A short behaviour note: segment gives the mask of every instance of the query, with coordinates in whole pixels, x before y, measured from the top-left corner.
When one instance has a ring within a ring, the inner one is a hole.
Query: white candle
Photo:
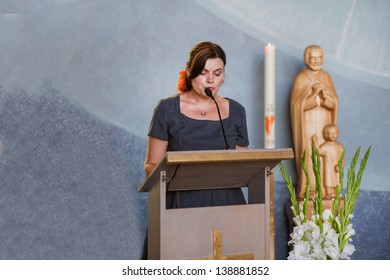
[[[264,49],[265,58],[264,59],[264,70],[265,74],[264,81],[264,121],[265,149],[271,149],[275,148],[275,46],[269,43]]]

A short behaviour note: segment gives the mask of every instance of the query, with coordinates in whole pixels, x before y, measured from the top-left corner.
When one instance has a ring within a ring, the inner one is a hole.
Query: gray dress
[[[160,100],[154,111],[150,125],[148,135],[163,140],[168,141],[168,151],[212,150],[221,150],[225,149],[225,143],[221,127],[220,121],[204,120],[193,119],[182,114],[180,110],[180,98],[178,94],[174,96]],[[241,189],[228,189],[202,190],[197,191],[171,192],[167,192],[167,208],[178,208],[229,205],[245,204],[245,200]],[[242,146],[249,146],[246,119],[245,108],[240,104],[232,99],[228,99],[229,103],[229,116],[223,122],[225,132],[229,147]]]

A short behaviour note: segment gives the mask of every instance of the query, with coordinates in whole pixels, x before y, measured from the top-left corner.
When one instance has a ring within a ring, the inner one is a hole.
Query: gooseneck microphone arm
[[[213,95],[212,94],[212,90],[211,92],[210,88],[205,88],[205,94],[213,100],[216,106],[220,122],[223,135],[225,143],[225,147],[226,149],[230,149],[229,145],[228,144],[224,128],[220,112],[218,104],[215,99]]]

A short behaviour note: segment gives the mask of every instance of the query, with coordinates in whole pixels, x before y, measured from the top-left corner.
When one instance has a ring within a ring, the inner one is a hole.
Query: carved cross
[[[200,259],[207,260],[254,260],[254,253],[235,254],[227,255],[223,255],[222,252],[222,232],[219,230],[214,230],[213,233],[213,256],[206,258],[202,258]]]

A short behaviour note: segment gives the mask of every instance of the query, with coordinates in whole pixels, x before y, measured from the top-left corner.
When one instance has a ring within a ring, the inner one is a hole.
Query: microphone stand
[[[217,110],[220,122],[223,135],[225,143],[225,149],[230,149],[229,145],[228,144],[224,128],[221,116],[220,111],[218,104],[215,99],[213,95],[212,96],[212,92],[209,88],[205,88],[205,92],[207,96],[211,98],[214,102],[217,108]]]

